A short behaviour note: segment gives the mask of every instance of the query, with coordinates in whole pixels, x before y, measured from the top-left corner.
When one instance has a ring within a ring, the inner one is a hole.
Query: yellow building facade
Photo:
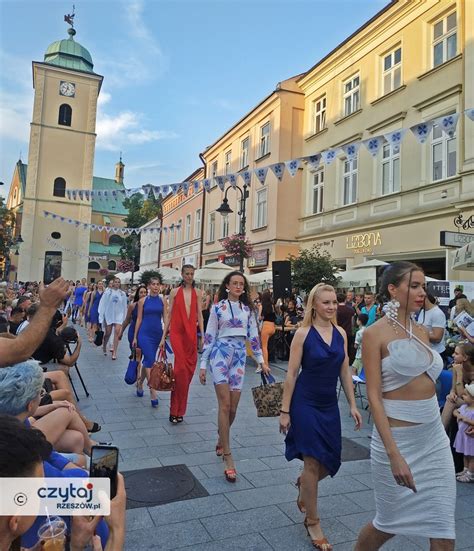
[[[222,203],[225,193],[218,187],[215,177],[254,169],[300,156],[304,113],[304,96],[294,77],[281,82],[272,93],[201,154],[206,166],[206,177],[211,179],[211,190],[204,195],[204,225],[202,251],[202,265],[219,260],[233,266],[239,267],[239,259],[228,256],[222,245],[223,238],[240,232],[240,193],[235,189],[229,189],[227,193],[228,204],[233,212],[226,219],[216,211]],[[300,215],[301,170],[292,178],[286,171],[281,183],[269,169],[263,186],[253,174],[246,206],[246,235],[253,245],[254,253],[245,263],[245,268],[251,272],[257,272],[271,268],[271,261],[286,259],[289,254],[296,253],[298,249],[296,238],[298,231],[297,221]],[[237,185],[242,186],[243,180],[238,178]]]
[[[404,259],[421,263],[428,275],[441,279],[468,279],[468,275],[450,270],[455,249],[448,249],[440,245],[440,231],[459,231],[453,222],[460,213],[467,218],[474,213],[474,123],[463,115],[463,111],[474,106],[474,2],[439,0],[401,0],[392,2],[307,72],[297,83],[305,94],[303,154],[308,155],[337,147],[339,152],[334,162],[311,171],[306,164],[303,176],[298,237],[302,248],[318,244],[330,252],[342,267],[350,267],[371,258],[389,261]],[[341,146],[380,135],[453,113],[460,113],[456,133],[450,138],[435,125],[426,143],[420,144],[408,129],[399,149],[384,144],[374,159],[363,145],[352,161],[340,151]]]

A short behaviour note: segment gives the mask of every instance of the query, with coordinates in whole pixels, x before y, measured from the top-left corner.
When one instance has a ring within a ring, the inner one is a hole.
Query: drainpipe
[[[201,220],[201,231],[200,248],[199,265],[199,269],[202,265],[203,252],[204,236],[205,218],[204,216],[205,212],[206,192],[203,188],[202,205],[201,213],[202,211]],[[204,166],[204,178],[207,178],[207,166],[202,153],[199,154],[200,159]]]

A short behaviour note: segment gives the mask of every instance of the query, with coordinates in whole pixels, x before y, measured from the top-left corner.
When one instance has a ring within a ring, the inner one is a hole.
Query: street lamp
[[[249,196],[248,186],[244,183],[243,189],[237,185],[232,188],[239,190],[241,196],[240,203],[240,209],[237,214],[240,216],[240,228],[239,232],[243,239],[245,239],[246,227],[246,200]],[[223,201],[220,207],[215,211],[220,213],[224,217],[226,217],[233,212],[228,203],[227,194],[230,188],[231,187],[227,187],[225,193]],[[243,274],[244,267],[243,266],[244,259],[242,253],[240,256],[240,270]]]

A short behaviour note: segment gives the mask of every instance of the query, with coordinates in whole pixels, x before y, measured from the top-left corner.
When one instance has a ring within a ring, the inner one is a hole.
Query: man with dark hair
[[[16,307],[12,309],[10,314],[9,325],[9,332],[14,335],[16,334],[18,327],[22,324],[25,319],[25,315],[23,309],[20,307]]]
[[[364,300],[365,306],[360,309],[360,313],[368,315],[368,321],[365,327],[368,327],[376,322],[377,306],[375,303],[375,297],[373,291],[365,291],[364,296]]]
[[[35,429],[28,427],[15,417],[7,415],[0,415],[0,478],[11,477],[44,477],[43,461],[48,459],[52,451],[52,446],[46,439],[43,433]],[[35,516],[10,515],[12,516],[0,516],[0,549],[8,551],[14,540],[30,529],[36,520]]]
[[[345,331],[347,336],[348,352],[350,360],[352,360],[355,352],[353,346],[354,340],[353,331],[353,327],[354,309],[346,303],[346,297],[345,293],[337,293],[337,300],[338,304],[337,309],[337,324],[342,327]]]
[[[450,310],[456,306],[456,301],[460,298],[467,298],[465,294],[463,293],[463,289],[460,287],[456,287],[454,290],[454,298],[449,301],[449,306],[448,304],[449,310]]]

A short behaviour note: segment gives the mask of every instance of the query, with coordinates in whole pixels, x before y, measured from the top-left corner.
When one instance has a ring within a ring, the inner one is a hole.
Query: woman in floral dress
[[[200,366],[200,380],[203,385],[206,381],[206,371],[208,362],[218,401],[218,429],[219,437],[216,447],[216,455],[223,456],[225,467],[224,473],[227,481],[235,482],[237,474],[230,449],[230,428],[235,418],[244,378],[246,357],[246,340],[250,344],[253,354],[265,374],[270,372],[268,365],[264,365],[261,347],[255,317],[253,313],[248,282],[241,272],[235,271],[229,273],[224,279],[218,291],[218,303],[212,306],[204,339],[204,346]]]

